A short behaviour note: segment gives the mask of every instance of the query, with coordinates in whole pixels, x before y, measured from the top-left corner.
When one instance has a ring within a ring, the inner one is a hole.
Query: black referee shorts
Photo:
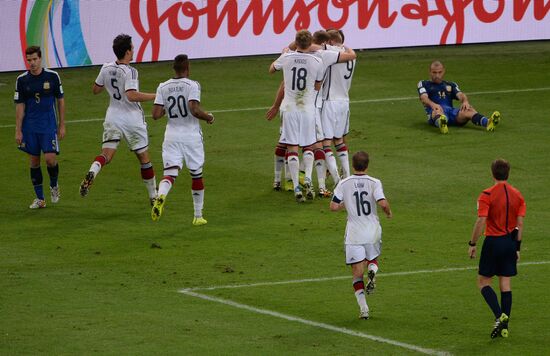
[[[503,236],[486,236],[485,240],[484,240],[480,257],[478,274],[484,276],[488,277],[497,276],[515,276],[517,273],[517,256],[516,249],[517,243],[511,235],[505,235]]]

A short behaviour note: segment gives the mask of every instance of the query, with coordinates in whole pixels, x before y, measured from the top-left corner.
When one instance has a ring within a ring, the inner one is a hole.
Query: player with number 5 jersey
[[[96,156],[80,187],[80,193],[83,197],[87,195],[92,184],[102,168],[111,161],[122,138],[126,141],[130,150],[134,152],[141,165],[141,176],[147,189],[150,203],[153,204],[156,197],[156,184],[154,170],[148,154],[148,137],[147,128],[140,102],[154,100],[155,94],[139,92],[138,71],[128,64],[133,60],[134,47],[130,35],[120,34],[113,41],[113,50],[118,60],[103,65],[93,87],[93,93],[98,94],[106,90],[110,99],[104,123],[103,140],[101,155]]]
[[[214,123],[214,118],[212,114],[205,112],[200,108],[201,88],[199,83],[188,78],[189,74],[189,63],[188,56],[183,53],[175,57],[173,67],[175,73],[174,77],[160,84],[157,89],[152,115],[155,120],[166,115],[168,120],[162,150],[164,169],[164,176],[159,185],[158,196],[153,206],[151,214],[153,221],[158,221],[162,214],[167,197],[184,163],[189,171],[192,179],[192,196],[194,207],[194,214],[193,225],[199,226],[207,223],[202,214],[204,202],[204,186],[202,176],[202,171],[204,163],[204,155],[203,138],[199,120],[203,120],[210,124]]]
[[[392,217],[390,206],[384,194],[381,181],[366,174],[369,163],[369,154],[363,151],[359,151],[352,157],[352,163],[354,174],[340,181],[335,190],[330,206],[331,211],[346,209],[347,213],[347,222],[345,234],[345,244],[346,264],[351,265],[353,277],[353,285],[357,301],[360,308],[360,318],[369,319],[369,309],[364,296],[373,292],[375,287],[375,277],[378,270],[378,258],[381,252],[382,238],[382,231],[379,221],[377,210],[377,206],[381,207],[388,218]],[[364,270],[366,266],[368,271],[366,287],[364,281]]]

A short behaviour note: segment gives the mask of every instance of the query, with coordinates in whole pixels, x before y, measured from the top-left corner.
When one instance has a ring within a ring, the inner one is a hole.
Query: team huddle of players
[[[270,121],[280,109],[281,122],[281,135],[275,150],[274,162],[275,172],[273,187],[276,191],[282,189],[282,170],[285,166],[285,189],[294,191],[295,198],[299,203],[315,197],[312,181],[312,172],[315,165],[318,181],[318,194],[323,197],[330,197],[331,193],[326,186],[326,176],[327,168],[336,186],[340,178],[336,160],[331,146],[335,146],[344,178],[350,175],[348,151],[344,138],[349,131],[349,92],[355,66],[356,55],[353,50],[344,46],[344,33],[339,30],[318,31],[313,34],[306,30],[297,31],[295,40],[270,67],[269,72],[282,71],[284,78],[272,107],[266,115]],[[302,162],[300,162],[298,148],[302,148]],[[303,182],[300,182],[300,171],[304,172]],[[303,169],[299,168],[303,162]]]

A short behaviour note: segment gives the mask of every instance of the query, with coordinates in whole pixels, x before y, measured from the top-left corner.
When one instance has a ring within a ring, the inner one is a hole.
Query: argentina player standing
[[[58,181],[59,166],[56,157],[59,152],[58,139],[62,139],[65,135],[65,112],[64,95],[59,75],[54,71],[42,67],[41,49],[37,45],[26,48],[25,54],[29,70],[17,77],[14,99],[16,106],[16,122],[15,139],[19,149],[27,153],[30,160],[30,174],[36,197],[29,207],[31,209],[38,209],[46,207],[42,184],[43,178],[40,166],[40,156],[43,151],[50,180],[50,195],[52,203],[58,203],[60,196]]]

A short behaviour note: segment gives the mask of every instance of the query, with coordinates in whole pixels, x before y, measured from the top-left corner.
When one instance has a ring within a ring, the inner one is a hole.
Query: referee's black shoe
[[[499,336],[506,337],[508,337],[508,317],[506,314],[502,313],[500,317],[496,319],[493,329],[491,333],[491,338],[495,338]]]

